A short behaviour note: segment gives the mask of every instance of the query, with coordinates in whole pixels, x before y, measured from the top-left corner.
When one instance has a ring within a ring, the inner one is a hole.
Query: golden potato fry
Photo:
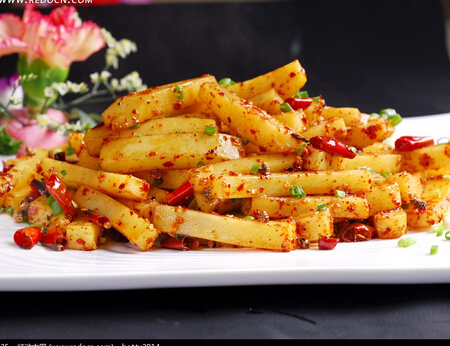
[[[404,171],[387,176],[386,181],[388,183],[396,183],[399,187],[401,195],[402,204],[406,204],[410,203],[414,200],[420,199],[423,189],[424,181],[421,175],[417,173],[412,174]]]
[[[404,170],[412,173],[413,172],[427,170],[434,170],[446,167],[450,167],[450,143],[442,143],[421,148],[410,151],[404,151],[400,152],[402,159],[402,170]]]
[[[188,174],[190,183],[193,187],[194,191],[206,193],[205,191],[213,198],[250,198],[264,195],[277,197],[292,196],[290,191],[291,187],[301,187],[306,194],[334,194],[336,190],[341,190],[351,194],[361,193],[366,192],[371,190],[371,180],[372,174],[366,170],[336,171],[322,171],[287,173],[273,173],[269,175],[255,175],[249,174],[231,175],[226,173],[222,174],[210,174],[201,172],[193,169]]]
[[[217,83],[215,77],[210,75],[205,75],[198,78],[190,79],[152,88],[139,92],[134,92],[120,98],[113,102],[102,114],[102,121],[107,128],[114,130],[125,129],[150,119],[164,116],[176,110],[193,106],[202,102],[198,97],[198,90],[200,85],[206,82]]]
[[[153,218],[153,223],[162,233],[179,234],[244,247],[264,249],[287,252],[296,248],[297,244],[296,225],[294,221],[290,219],[264,222],[255,220],[249,220],[232,216],[226,216],[213,213],[206,213],[199,211],[192,210],[182,207],[174,207],[162,204],[155,207]]]
[[[324,105],[321,116],[325,119],[335,118],[339,118],[343,119],[347,127],[357,126],[361,124],[363,116],[358,108],[350,107],[332,107]]]
[[[315,136],[324,136],[331,137],[339,139],[345,138],[347,134],[347,129],[344,120],[340,118],[331,118],[318,123],[314,125],[310,126],[306,130],[301,133],[302,136],[308,138],[308,139]]]
[[[84,133],[80,132],[70,132],[68,136],[68,143],[70,147],[74,150],[75,155],[79,155],[81,151],[85,146],[84,141]]]
[[[42,170],[42,175],[48,177],[55,172],[61,180],[67,187],[77,189],[82,185],[86,185],[99,190],[113,197],[134,199],[139,200],[143,200],[147,198],[150,186],[147,182],[130,175],[121,174],[99,171],[48,158],[41,160],[40,166]]]
[[[272,71],[249,80],[242,82],[237,82],[234,84],[230,84],[227,88],[235,93],[240,97],[245,99],[249,99],[255,96],[271,89],[275,89],[282,99],[285,99],[292,96],[305,85],[307,78],[305,71],[298,60],[294,60],[294,61]]]
[[[366,122],[356,126],[350,127],[347,130],[347,135],[343,138],[341,140],[350,146],[356,147],[357,149],[361,149],[365,147],[373,144],[377,142],[382,142],[393,134],[395,128],[391,125],[388,120],[382,117],[370,119]]]
[[[221,87],[217,84],[209,83],[205,83],[200,87],[199,96],[222,121],[238,136],[246,139],[255,145],[260,148],[261,152],[268,153],[275,153],[292,152],[300,148],[304,141],[296,135],[292,129],[277,120],[261,109],[254,106],[246,100],[242,99],[226,89]]]
[[[408,227],[407,220],[407,216],[404,210],[400,208],[387,211],[381,211],[373,215],[372,219],[373,223],[373,226],[376,230],[378,238],[383,239],[389,239],[398,238],[406,234]]]
[[[93,128],[86,131],[85,140],[86,147],[92,156],[99,156],[100,154],[101,146],[105,143],[118,139],[140,137],[150,135],[174,133],[204,133],[207,127],[217,127],[216,120],[191,117],[179,116],[174,117],[151,119],[141,123],[131,128],[113,131],[108,128],[103,124],[100,124]]]
[[[283,99],[273,87],[271,89],[254,96],[249,99],[255,106],[260,108],[272,115],[282,113],[280,106],[284,101]]]
[[[374,184],[371,190],[363,193],[367,200],[370,206],[370,210],[369,217],[381,211],[385,211],[399,208],[401,205],[401,195],[399,187],[396,183],[386,183],[382,185],[378,185]]]
[[[88,186],[81,186],[76,192],[73,197],[75,203],[81,208],[85,208],[98,215],[107,217],[112,226],[121,233],[133,244],[140,248],[141,251],[146,251],[152,247],[156,239],[159,235],[159,232],[149,220],[145,219],[132,210],[111,197],[103,193]]]
[[[272,219],[285,218],[292,216],[299,216],[306,214],[315,213],[320,207],[325,206],[330,211],[330,215],[334,218],[347,219],[364,219],[369,217],[370,206],[366,198],[360,195],[348,195],[344,198],[333,196],[316,195],[312,196],[307,196],[303,198],[287,197],[275,197],[263,196],[245,199],[242,200],[241,207],[242,213],[246,215],[257,216],[264,211]]]
[[[303,237],[314,243],[318,242],[321,236],[330,237],[333,235],[334,228],[333,225],[333,219],[330,213],[330,210],[326,209],[327,210],[311,212],[303,215],[297,216],[292,217],[296,224],[297,233],[299,238]]]
[[[414,200],[409,204],[404,207],[408,218],[408,226],[415,228],[427,228],[442,221],[443,216],[442,214],[444,210],[450,210],[450,185],[448,181],[441,176],[436,176],[438,177],[428,178],[425,182],[420,199]]]
[[[106,143],[102,146],[100,156],[100,167],[106,171],[122,173],[128,173],[158,169],[187,169],[197,167],[199,163],[211,163],[240,158],[244,155],[243,145],[240,139],[233,136],[219,133],[214,135],[184,133],[174,134],[151,135],[142,137],[121,139]]]
[[[89,220],[85,215],[86,214],[81,213],[75,220],[68,224],[65,228],[65,235],[67,239],[67,249],[87,251],[97,250],[99,247],[103,230],[103,228]]]
[[[275,119],[285,124],[291,128],[297,133],[302,134],[309,128],[308,122],[302,110],[294,111],[284,112],[277,114],[272,115]]]

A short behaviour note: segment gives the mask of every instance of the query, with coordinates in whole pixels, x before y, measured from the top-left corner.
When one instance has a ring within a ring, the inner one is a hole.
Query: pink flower
[[[75,7],[60,7],[53,9],[49,15],[44,15],[34,10],[32,4],[28,4],[25,8],[22,19],[15,15],[8,13],[0,15],[0,56],[16,53],[26,55],[28,65],[37,58],[41,58],[52,67],[69,67],[73,61],[84,61],[92,54],[104,47],[105,43],[100,27],[90,21],[82,22],[79,18]]]

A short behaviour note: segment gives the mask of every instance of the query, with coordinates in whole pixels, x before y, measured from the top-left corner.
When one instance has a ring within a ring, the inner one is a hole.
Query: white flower
[[[55,82],[51,84],[51,87],[56,91],[62,96],[64,96],[69,90],[68,85],[65,83],[57,83]]]
[[[110,42],[111,45],[108,44],[108,48],[106,52],[106,62],[107,66],[111,66],[115,69],[119,68],[118,67],[118,56],[124,59],[131,53],[137,51],[137,47],[135,43],[127,39],[123,39],[119,41]]]
[[[147,88],[147,86],[143,84],[138,72],[134,71],[122,78],[120,81],[115,78],[111,79],[111,84],[112,88],[116,91],[120,91],[127,90],[128,92],[137,91],[143,90]]]
[[[56,92],[54,88],[50,87],[45,87],[44,89],[44,93],[45,97],[50,98],[51,98],[55,95],[55,91]]]
[[[108,47],[112,47],[116,42],[115,38],[111,35],[111,33],[104,28],[102,28],[101,31],[104,40]]]

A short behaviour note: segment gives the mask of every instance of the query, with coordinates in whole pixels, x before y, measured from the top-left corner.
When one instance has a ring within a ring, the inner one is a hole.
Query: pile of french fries
[[[438,144],[402,153],[384,142],[394,133],[394,126],[384,117],[373,117],[352,107],[339,108],[328,106],[322,97],[316,97],[306,109],[282,111],[280,105],[304,87],[307,80],[306,73],[299,61],[295,61],[250,80],[223,85],[210,75],[151,88],[119,98],[102,113],[102,122],[85,133],[71,133],[66,146],[73,149],[74,154],[62,161],[55,158],[55,153],[67,148],[62,147],[51,150],[31,148],[28,154],[5,162],[8,173],[0,176],[0,205],[21,212],[22,202],[32,193],[30,183],[33,179],[44,180],[55,173],[69,190],[80,213],[72,220],[63,214],[53,215],[45,194],[31,201],[27,207],[27,222],[48,229],[56,224],[64,231],[68,249],[95,250],[100,247],[106,230],[110,228],[120,233],[131,243],[143,251],[150,250],[161,237],[197,239],[204,246],[253,248],[277,251],[289,251],[301,248],[301,240],[314,244],[322,237],[333,238],[337,223],[357,220],[368,224],[376,230],[376,237],[386,239],[400,238],[410,229],[428,228],[442,222],[450,202],[450,144]],[[337,139],[356,150],[356,157],[350,159],[312,147],[307,140],[315,136],[325,136]],[[168,196],[185,185],[192,193],[176,203],[169,203]],[[103,225],[92,221],[88,215],[102,216],[109,221]],[[300,187],[306,195],[292,196],[292,187]]]

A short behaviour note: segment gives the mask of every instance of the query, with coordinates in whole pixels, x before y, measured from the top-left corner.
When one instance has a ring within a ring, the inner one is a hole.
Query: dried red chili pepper
[[[340,241],[347,242],[355,242],[366,241],[372,239],[376,233],[376,229],[371,226],[357,222],[353,222],[355,223],[350,223],[345,227],[340,235]]]
[[[62,233],[59,227],[55,227],[46,231],[44,235],[42,236],[40,240],[41,244],[54,250],[58,251],[62,251],[66,249],[67,243],[67,239]]]
[[[289,97],[291,98],[287,98],[284,102],[289,104],[293,110],[297,110],[300,109],[304,110],[309,107],[312,103],[312,99],[310,98],[299,98]]]
[[[179,236],[175,237],[169,236],[165,236],[160,242],[160,246],[164,248],[166,248],[178,250],[193,250],[197,249],[200,244],[200,243],[199,239],[190,237],[188,236]]]
[[[177,205],[193,196],[194,192],[193,188],[189,181],[185,181],[184,183],[180,185],[177,189],[168,194],[167,197],[168,204],[172,206]]]
[[[108,218],[108,217],[96,214],[91,210],[83,208],[82,207],[82,211],[86,216],[89,220],[98,225],[105,228],[109,228],[112,226]]]
[[[15,232],[13,238],[14,238],[14,242],[19,246],[24,249],[30,249],[39,242],[43,235],[43,231],[41,228],[37,227],[27,227],[20,229]]]
[[[61,206],[67,216],[74,217],[78,214],[78,210],[73,201],[71,195],[68,191],[66,187],[57,175],[58,174],[53,174],[45,181],[46,188],[50,193],[58,202]]]
[[[432,145],[434,144],[434,140],[432,137],[426,136],[402,136],[395,141],[395,148],[400,151],[409,151],[421,148]]]
[[[318,243],[318,246],[319,250],[333,250],[336,246],[339,241],[339,239],[337,238],[331,238],[324,236],[320,236]]]
[[[315,136],[311,138],[310,137],[309,141],[314,148],[333,154],[352,159],[356,156],[356,153],[350,149],[350,147],[344,143],[336,139],[330,137],[322,136]]]

